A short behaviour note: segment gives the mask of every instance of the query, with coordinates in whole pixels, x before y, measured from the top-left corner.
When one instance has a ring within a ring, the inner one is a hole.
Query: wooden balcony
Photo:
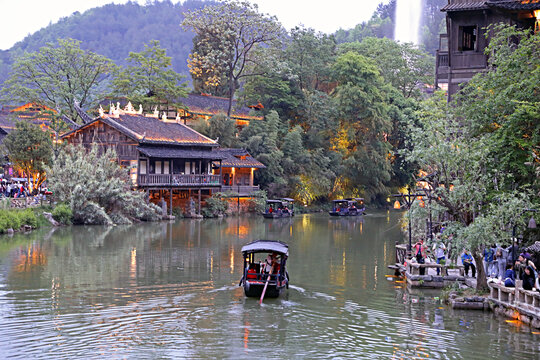
[[[138,178],[138,185],[146,187],[153,186],[178,187],[188,187],[192,186],[203,187],[209,186],[218,187],[221,185],[221,175],[197,174],[191,174],[187,175],[181,174],[141,174]]]

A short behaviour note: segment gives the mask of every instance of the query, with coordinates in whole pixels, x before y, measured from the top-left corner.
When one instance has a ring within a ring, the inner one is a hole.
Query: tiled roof
[[[180,145],[191,145],[217,147],[218,143],[183,124],[175,121],[166,121],[153,117],[148,117],[141,114],[122,114],[117,117],[104,116],[103,118],[98,118],[63,136],[68,136],[98,121],[102,121],[112,127],[141,144]]]
[[[486,3],[491,7],[501,8],[511,10],[540,10],[540,0],[490,0]]]
[[[205,95],[189,94],[187,98],[181,99],[181,103],[185,104],[189,112],[205,115],[209,115],[211,116],[220,113],[227,113],[229,99],[227,98]],[[236,100],[233,100],[232,111],[231,117],[243,119],[251,119],[262,118],[260,117],[250,115],[250,108],[245,106],[238,107]]]
[[[136,148],[140,151],[140,152],[149,157],[160,158],[170,158],[175,159],[179,158],[190,159],[204,159],[219,160],[224,158],[224,155],[219,151],[205,150],[192,150],[184,149],[176,147],[156,146],[140,146]]]
[[[487,9],[488,7],[485,0],[453,0],[448,4],[441,9],[441,11],[445,11],[450,12],[455,11],[478,10]]]
[[[251,156],[247,151],[243,149],[226,148],[222,148],[218,150],[223,154],[224,158],[221,163],[222,167],[248,168],[265,168],[266,166]],[[246,157],[243,159],[239,158],[241,157]]]
[[[15,128],[15,124],[13,120],[13,114],[3,109],[1,110],[0,111],[0,128],[2,128],[7,134]]]

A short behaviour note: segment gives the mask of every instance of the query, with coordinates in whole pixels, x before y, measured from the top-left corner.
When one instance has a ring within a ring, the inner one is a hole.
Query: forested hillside
[[[200,0],[187,0],[182,4],[174,4],[170,1],[156,2],[150,2],[145,6],[130,2],[120,5],[111,4],[89,10],[81,14],[77,12],[28,36],[22,41],[17,43],[9,50],[0,52],[0,83],[3,83],[15,58],[25,52],[31,52],[37,50],[48,42],[55,42],[60,38],[73,38],[81,41],[81,48],[92,51],[110,58],[118,65],[125,65],[125,61],[130,51],[137,52],[143,50],[143,45],[151,40],[159,40],[161,45],[172,58],[172,64],[175,71],[184,74],[190,79],[186,62],[193,45],[192,40],[194,34],[185,31],[179,26],[183,19],[182,12],[202,7],[213,2]]]
[[[186,61],[193,45],[192,40],[194,34],[185,31],[179,26],[183,19],[182,12],[195,9],[214,2],[209,0],[187,0],[182,4],[174,4],[169,1],[149,2],[144,6],[131,2],[119,5],[111,4],[89,10],[81,14],[77,12],[28,36],[8,50],[0,52],[0,83],[4,82],[15,59],[23,53],[35,51],[48,42],[55,42],[60,38],[73,38],[81,41],[81,47],[86,50],[90,50],[109,58],[119,65],[125,65],[125,61],[130,51],[137,52],[143,50],[143,45],[151,40],[159,40],[161,45],[172,58],[173,69],[190,79]],[[395,19],[395,0],[382,2],[369,21],[359,24],[354,29],[336,31],[335,35],[337,43],[360,41],[367,37],[392,38]],[[438,45],[438,36],[444,16],[439,10],[447,0],[426,0],[422,33],[422,40],[427,52],[433,54]]]

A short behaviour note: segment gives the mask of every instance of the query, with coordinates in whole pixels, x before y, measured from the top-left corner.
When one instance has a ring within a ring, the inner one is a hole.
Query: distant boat
[[[282,242],[274,240],[257,240],[242,246],[244,272],[239,285],[244,287],[244,292],[247,297],[260,297],[262,302],[262,297],[278,297],[284,289],[289,287],[289,277],[286,268],[286,264],[289,254],[288,249],[288,245]],[[268,263],[270,270],[265,272],[265,265]],[[263,254],[260,259],[255,258],[258,254]]]
[[[264,217],[272,219],[279,218],[290,217],[294,216],[294,199],[288,198],[283,198],[276,200],[270,200],[270,199],[266,201],[266,208],[263,214]]]
[[[358,216],[363,215],[365,210],[364,199],[362,198],[347,198],[345,199],[338,199],[332,201],[332,209],[333,210],[329,211],[330,216]]]

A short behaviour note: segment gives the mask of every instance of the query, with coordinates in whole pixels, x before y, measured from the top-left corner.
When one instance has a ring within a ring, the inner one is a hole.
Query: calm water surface
[[[439,303],[438,292],[408,292],[401,283],[387,276],[392,273],[386,266],[394,261],[393,245],[400,237],[397,213],[382,212],[367,215],[364,219],[334,219],[322,214],[297,216],[293,219],[267,220],[257,217],[231,218],[215,220],[180,220],[175,223],[142,224],[128,227],[75,227],[39,230],[30,234],[0,237],[0,358],[260,358],[451,359],[539,359],[540,335],[527,327],[514,325],[488,312],[454,311]],[[289,271],[292,286],[280,299],[266,299],[261,307],[256,299],[247,299],[237,285],[242,273],[241,246],[258,238],[283,240],[290,245]]]

